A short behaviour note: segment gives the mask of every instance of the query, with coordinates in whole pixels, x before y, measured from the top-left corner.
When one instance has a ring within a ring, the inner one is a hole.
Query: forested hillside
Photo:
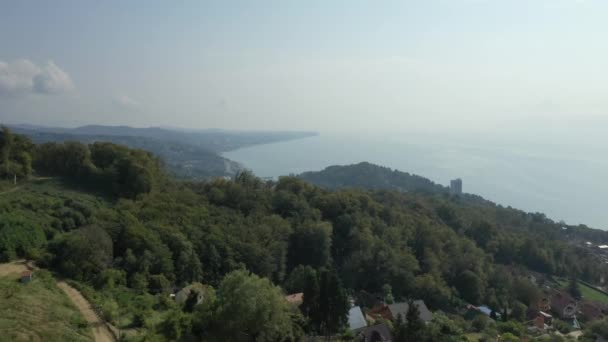
[[[328,167],[321,171],[313,171],[302,173],[298,177],[310,183],[331,189],[348,188],[380,189],[385,190],[394,190],[404,192],[413,192],[433,194],[448,193],[448,188],[435,183],[424,177],[403,172],[365,162],[362,162],[357,164],[342,166],[337,165]]]
[[[535,304],[541,290],[524,276],[527,270],[597,283],[608,274],[606,266],[591,252],[568,242],[577,234],[595,235],[597,241],[606,241],[606,233],[582,227],[563,227],[540,214],[532,214],[483,202],[473,203],[443,192],[372,190],[359,189],[327,190],[294,177],[282,177],[277,183],[263,181],[244,171],[233,180],[215,180],[211,182],[177,182],[168,178],[157,158],[147,152],[107,143],[53,143],[36,145],[4,128],[1,137],[1,176],[11,181],[16,175],[21,188],[0,196],[0,257],[5,260],[25,257],[74,281],[99,307],[106,319],[122,329],[131,330],[130,339],[176,340],[193,336],[205,341],[295,341],[306,335],[332,335],[344,332],[349,296],[359,302],[362,291],[385,298],[390,294],[395,300],[422,299],[440,318],[405,335],[395,326],[398,341],[422,341],[455,340],[474,327],[456,313],[468,303],[489,305],[497,313],[523,304],[524,309]],[[169,298],[170,293],[194,282],[199,290],[180,303]],[[299,310],[282,299],[286,293],[304,292],[304,302]],[[423,181],[424,189],[437,186]]]
[[[64,143],[77,141],[86,144],[91,144],[97,142],[110,142],[136,149],[144,149],[153,153],[160,158],[171,175],[180,179],[201,180],[224,176],[232,177],[243,169],[242,165],[219,155],[224,152],[252,145],[302,138],[316,134],[311,132],[247,132],[212,130],[189,130],[167,129],[154,127],[148,128],[136,128],[125,126],[104,126],[92,125],[69,129],[19,125],[12,128],[15,132],[28,136],[33,142],[40,144],[50,142]]]

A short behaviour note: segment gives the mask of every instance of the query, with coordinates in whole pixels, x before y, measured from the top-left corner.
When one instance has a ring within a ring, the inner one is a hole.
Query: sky
[[[605,84],[608,79],[607,0],[542,0],[296,1],[33,1],[0,0],[0,122],[60,126],[92,124],[202,128],[373,131],[377,132],[413,129],[485,130],[550,125],[567,129],[573,125],[592,126],[608,123],[608,98]]]

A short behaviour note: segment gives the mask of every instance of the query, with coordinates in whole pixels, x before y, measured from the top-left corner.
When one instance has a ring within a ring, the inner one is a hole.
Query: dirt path
[[[115,340],[114,336],[100,317],[93,310],[89,302],[84,298],[80,292],[63,281],[57,281],[57,286],[65,292],[68,297],[82,314],[91,327],[95,342],[114,342]],[[18,277],[22,272],[35,269],[35,267],[23,260],[13,261],[14,262],[0,264],[0,277],[11,276]]]
[[[57,286],[63,290],[76,306],[82,314],[93,330],[94,340],[97,342],[115,342],[114,336],[110,331],[104,322],[96,313],[92,308],[89,302],[84,298],[80,292],[72,287],[68,284],[62,281],[58,281]]]

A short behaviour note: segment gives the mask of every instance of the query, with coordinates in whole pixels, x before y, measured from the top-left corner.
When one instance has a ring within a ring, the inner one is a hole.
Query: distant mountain
[[[77,141],[85,143],[92,143],[98,141],[107,141],[149,151],[161,158],[170,172],[178,178],[191,179],[202,179],[221,176],[232,176],[244,168],[238,163],[222,157],[216,153],[200,147],[179,142],[162,140],[154,138],[137,136],[103,135],[96,135],[74,134],[34,130],[15,127],[11,128],[17,133],[27,135],[34,143]]]
[[[38,132],[78,135],[113,136],[124,136],[153,138],[158,140],[178,142],[201,147],[207,150],[217,152],[225,152],[248,146],[302,138],[317,135],[315,132],[281,131],[237,131],[210,129],[204,130],[153,127],[145,128],[138,128],[127,126],[114,126],[90,125],[73,128],[41,127],[30,127],[22,125],[15,125],[16,128],[32,129]]]
[[[299,175],[298,177],[304,180],[317,185],[331,189],[346,188],[357,188],[395,190],[402,192],[433,193],[448,193],[449,189],[441,185],[435,183],[424,177],[380,166],[366,162],[362,162],[357,164],[341,166],[330,166],[321,171],[315,172],[306,172]]]

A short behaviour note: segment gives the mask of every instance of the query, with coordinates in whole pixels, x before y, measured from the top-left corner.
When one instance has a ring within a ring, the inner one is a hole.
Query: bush
[[[565,334],[569,333],[572,329],[570,325],[566,322],[559,320],[558,321],[557,319],[553,321],[553,327],[559,331],[560,333]]]
[[[498,322],[497,324],[497,328],[500,333],[505,334],[509,333],[515,336],[520,337],[522,336],[525,330],[525,328],[521,323],[514,321],[510,320],[512,321],[504,322]]]
[[[487,316],[483,315],[476,315],[474,319],[472,320],[471,324],[473,329],[477,332],[481,332],[485,330],[489,325],[491,321]]]

